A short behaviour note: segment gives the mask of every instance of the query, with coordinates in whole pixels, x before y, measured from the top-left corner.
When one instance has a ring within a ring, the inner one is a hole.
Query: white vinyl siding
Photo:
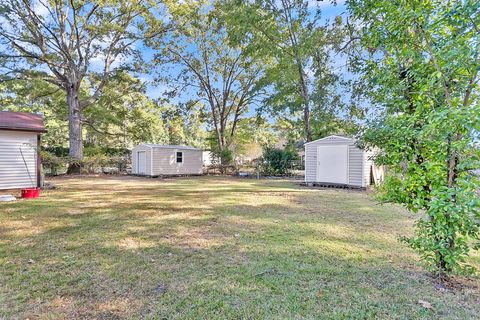
[[[162,148],[157,148],[153,147],[153,161],[152,165],[153,175],[167,175],[198,174],[202,173],[203,169],[202,150],[189,150],[187,149],[183,150]],[[183,154],[182,158],[183,162],[177,162],[177,152],[182,152]]]
[[[37,133],[16,131],[0,130],[0,189],[11,189],[37,187]]]
[[[337,136],[331,136],[321,139],[305,144],[305,182],[324,182],[322,181],[317,181],[317,169],[318,163],[317,154],[318,146],[323,145],[348,145],[348,185],[361,187],[365,187],[369,185],[370,177],[370,169],[371,161],[367,161],[368,156],[366,152],[358,148],[355,144],[355,140]]]
[[[357,186],[365,186],[363,182],[364,174],[364,156],[365,152],[356,147],[353,142],[349,144],[350,153],[349,156],[350,157],[349,162],[350,160],[349,171],[349,184]]]

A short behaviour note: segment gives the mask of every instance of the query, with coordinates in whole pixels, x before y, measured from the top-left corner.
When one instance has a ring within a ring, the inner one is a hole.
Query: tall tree
[[[196,96],[208,106],[209,114],[209,121],[215,137],[219,152],[224,155],[224,162],[228,162],[231,143],[236,131],[238,122],[247,111],[249,106],[254,104],[260,92],[257,85],[258,81],[261,76],[261,70],[255,62],[244,54],[242,47],[233,45],[229,40],[225,27],[219,18],[221,11],[214,7],[198,2],[193,4],[188,2],[171,4],[170,8],[175,26],[166,36],[151,41],[152,47],[158,50],[155,61],[160,67],[169,70],[163,78],[170,86],[174,88],[171,94],[184,98],[191,99],[192,95]]]
[[[158,143],[169,143],[169,136],[166,124],[169,122],[163,117],[169,110],[163,103],[159,103],[147,97],[145,84],[125,71],[120,71],[113,74],[103,89],[103,94],[83,112],[83,130],[85,138],[85,145],[93,147],[104,146],[128,148],[141,142]],[[0,84],[0,110],[34,112],[43,114],[44,119],[48,132],[42,136],[42,145],[52,147],[68,147],[68,110],[64,91],[50,83],[40,80],[27,81],[19,80],[12,80]],[[82,88],[81,93],[86,89]]]
[[[368,94],[372,103],[382,111],[363,136],[367,146],[379,148],[377,163],[388,165],[388,175],[380,194],[384,200],[399,203],[413,211],[423,213],[417,222],[416,236],[405,240],[421,253],[424,260],[442,278],[453,272],[470,271],[465,259],[472,247],[479,247],[474,243],[480,239],[480,200],[477,193],[479,186],[478,179],[473,172],[480,167],[480,147],[478,141],[480,126],[479,74],[480,68],[480,2],[471,0],[459,1],[434,0],[430,1],[349,0],[348,4],[357,24],[362,27],[361,42],[363,48],[362,55],[356,58],[361,60],[363,81],[369,84]]]
[[[28,80],[39,79],[50,83],[65,91],[69,117],[69,133],[70,156],[79,159],[83,158],[83,146],[82,125],[84,110],[101,96],[102,90],[113,72],[124,66],[129,57],[136,52],[132,45],[142,37],[142,15],[147,14],[148,10],[143,0],[98,1],[78,0],[67,1],[55,0],[50,1],[44,0],[4,0],[0,5],[0,66],[2,73],[1,80],[18,79]],[[82,96],[80,88],[85,82],[89,88]]]
[[[229,13],[227,17],[231,37],[241,43],[248,44],[250,55],[261,57],[266,66],[266,81],[274,86],[270,98],[266,100],[266,105],[279,112],[289,108],[292,113],[301,110],[305,137],[309,142],[313,139],[312,118],[312,109],[316,108],[318,112],[329,112],[325,107],[336,100],[331,99],[331,95],[336,95],[335,88],[339,78],[334,74],[331,62],[333,49],[338,47],[342,40],[341,19],[336,19],[330,26],[321,20],[321,10],[314,2],[307,0],[251,0],[247,1],[235,0],[225,0],[225,10]]]

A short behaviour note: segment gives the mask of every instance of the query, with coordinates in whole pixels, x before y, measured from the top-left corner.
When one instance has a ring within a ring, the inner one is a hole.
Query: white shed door
[[[141,151],[137,152],[137,174],[146,174],[146,152],[144,151]]]
[[[320,145],[317,150],[317,182],[326,182],[344,184],[348,184],[348,145]]]

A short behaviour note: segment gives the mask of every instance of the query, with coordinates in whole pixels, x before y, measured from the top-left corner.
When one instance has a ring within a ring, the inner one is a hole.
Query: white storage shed
[[[42,117],[39,115],[29,113],[0,111],[0,190],[39,187],[41,182],[40,135],[46,131]]]
[[[305,182],[308,184],[321,184],[358,187],[362,188],[370,185],[372,180],[373,162],[371,158],[374,153],[365,151],[357,147],[354,139],[336,135],[332,135],[305,144]]]
[[[132,149],[132,174],[151,176],[178,175],[198,175],[203,173],[203,161],[202,156],[203,150],[187,146],[169,145],[145,144],[141,144]]]

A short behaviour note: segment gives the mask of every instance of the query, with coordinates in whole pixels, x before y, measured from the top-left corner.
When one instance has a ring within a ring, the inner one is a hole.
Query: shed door
[[[348,145],[324,145],[318,146],[317,153],[317,182],[324,182],[344,184],[348,184]]]
[[[144,151],[141,151],[137,152],[137,174],[146,174],[146,152]]]

